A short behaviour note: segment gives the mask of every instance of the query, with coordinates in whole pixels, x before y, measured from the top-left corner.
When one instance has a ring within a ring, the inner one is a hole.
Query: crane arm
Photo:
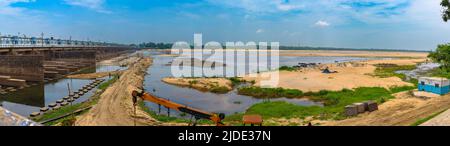
[[[135,103],[137,102],[137,98],[140,98],[146,101],[165,106],[166,107],[172,109],[189,114],[194,116],[195,118],[200,119],[205,119],[213,121],[217,126],[224,126],[223,122],[221,121],[225,118],[225,114],[218,114],[206,112],[201,110],[192,108],[184,105],[173,102],[166,99],[160,98],[144,92],[142,91],[134,91],[132,92],[133,98],[133,102]]]

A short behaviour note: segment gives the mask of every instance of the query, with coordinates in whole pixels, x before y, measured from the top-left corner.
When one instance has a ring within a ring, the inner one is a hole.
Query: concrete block
[[[365,111],[369,111],[368,105],[368,101],[364,101],[366,102],[363,102]]]
[[[40,115],[40,112],[34,112],[30,114],[30,117],[36,117]]]
[[[52,103],[47,106],[51,107],[52,107],[52,108],[57,106],[57,104],[56,103]]]
[[[358,113],[364,113],[365,112],[365,108],[364,103],[354,103],[354,104],[357,108]]]
[[[356,106],[354,105],[349,105],[345,107],[345,115],[348,116],[354,116],[358,115],[358,110]]]
[[[368,111],[371,112],[378,110],[378,103],[377,103],[373,101],[369,101],[368,104]]]
[[[49,108],[47,107],[42,107],[44,108],[40,108],[41,113],[42,112],[46,112],[49,111]]]

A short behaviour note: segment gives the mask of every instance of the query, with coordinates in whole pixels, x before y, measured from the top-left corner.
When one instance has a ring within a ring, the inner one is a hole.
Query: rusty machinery
[[[196,126],[197,122],[197,120],[204,119],[209,120],[213,122],[218,126],[226,126],[221,121],[225,118],[225,114],[221,113],[220,114],[212,113],[196,109],[183,105],[170,101],[166,99],[160,98],[144,92],[145,91],[141,90],[139,91],[134,91],[132,92],[133,100],[134,105],[136,106],[137,100],[139,98],[143,100],[167,107],[168,109],[172,109],[185,113],[192,115],[195,120],[193,124],[191,125]]]

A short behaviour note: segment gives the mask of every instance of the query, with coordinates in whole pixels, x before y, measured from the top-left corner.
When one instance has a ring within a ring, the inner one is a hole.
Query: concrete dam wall
[[[0,55],[0,85],[6,86],[21,87],[26,86],[28,82],[42,82],[59,78],[63,77],[63,76],[87,67],[95,67],[97,61],[95,56],[97,55],[96,51],[51,51],[47,52],[43,52],[36,55]]]
[[[40,55],[19,55],[17,56],[8,55],[4,56],[0,56],[0,76],[4,76],[0,78],[0,82],[13,82],[15,81],[20,82],[20,80],[30,81],[35,82],[40,82],[44,80],[44,67],[43,69],[44,61],[44,56]]]

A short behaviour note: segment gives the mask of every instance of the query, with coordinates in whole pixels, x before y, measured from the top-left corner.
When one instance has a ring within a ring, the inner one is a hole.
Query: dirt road
[[[450,110],[448,110],[444,112],[435,117],[424,123],[419,126],[450,126]]]
[[[389,101],[385,103],[380,106],[380,110],[370,113],[366,113],[354,118],[326,123],[323,125],[340,126],[408,126],[419,120],[427,117],[433,114],[450,108],[450,95],[432,98],[427,100],[418,98],[412,96],[407,92],[403,92],[396,95],[397,98]]]
[[[144,58],[139,61],[133,65],[130,66],[128,70],[124,71],[119,80],[111,86],[105,90],[105,91],[101,96],[99,101],[88,113],[84,114],[77,118],[76,126],[133,126],[135,119],[138,126],[153,125],[159,125],[160,123],[142,110],[137,107],[137,113],[135,117],[134,116],[132,101],[131,92],[139,87],[142,87],[143,83],[144,76],[147,69],[153,61],[149,58]]]

